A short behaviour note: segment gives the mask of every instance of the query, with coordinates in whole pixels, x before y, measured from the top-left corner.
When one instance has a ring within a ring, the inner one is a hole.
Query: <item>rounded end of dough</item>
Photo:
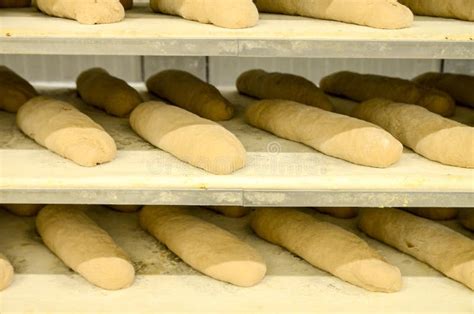
[[[209,267],[205,269],[203,273],[216,279],[233,284],[238,286],[245,287],[250,287],[255,285],[259,283],[264,277],[266,273],[266,266],[264,263],[255,261],[231,261]]]
[[[228,1],[212,2],[213,7],[208,9],[211,13],[210,20],[214,25],[226,28],[236,29],[253,27],[258,23],[259,15],[257,8],[252,0],[234,0],[230,2]]]
[[[45,205],[33,204],[4,204],[2,206],[12,213],[18,216],[21,216],[28,217],[37,215],[40,210]]]
[[[129,287],[133,283],[135,276],[135,272],[134,268],[130,262],[122,258],[116,257],[103,257],[101,258],[97,258],[81,263],[77,268],[77,272],[90,282],[99,287],[109,290],[117,290]]]
[[[122,21],[125,17],[125,9],[119,1],[99,0],[89,1],[85,3],[80,2],[76,3],[75,12],[75,18],[79,23],[84,24],[103,24],[114,23]]]
[[[373,2],[370,6],[370,13],[366,20],[368,21],[367,25],[372,27],[384,29],[399,29],[406,28],[410,27],[413,23],[414,19],[414,15],[410,9],[404,5],[392,0],[387,2],[383,1]]]
[[[14,270],[12,265],[7,261],[0,257],[0,291],[4,290],[5,289],[10,286],[13,280],[14,274]]]
[[[446,275],[462,283],[468,287],[472,290],[474,290],[474,260],[470,260],[465,262],[456,265],[451,269],[446,272]]]
[[[141,205],[107,205],[111,208],[117,211],[123,212],[125,213],[129,213],[138,211],[141,207]]]
[[[442,92],[437,91],[435,92],[433,91],[426,94],[419,100],[417,104],[423,107],[432,112],[440,115],[445,117],[449,117],[454,115],[456,108],[456,104],[454,100],[448,95]]]
[[[118,86],[112,95],[108,99],[107,104],[110,104],[105,109],[107,113],[120,117],[125,117],[129,115],[137,106],[143,102],[143,100],[139,93],[125,82],[124,81],[122,85],[119,89]]]

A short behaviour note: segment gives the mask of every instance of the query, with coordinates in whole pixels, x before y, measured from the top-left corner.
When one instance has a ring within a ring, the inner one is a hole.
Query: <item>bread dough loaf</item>
[[[441,73],[437,73],[431,72],[420,75],[413,80],[419,84],[427,87],[434,88],[441,90],[447,93],[454,99],[458,102],[464,105],[474,107],[474,76],[459,74]]]
[[[238,206],[206,206],[209,208],[224,215],[225,216],[233,218],[238,218],[243,217],[247,215],[251,212],[251,208]]]
[[[358,210],[357,208],[347,207],[316,207],[318,208],[314,208],[319,212],[333,216],[337,218],[346,219],[350,219],[356,217],[358,214]]]
[[[320,83],[321,87],[325,92],[340,96],[343,96],[356,101],[366,101],[375,98],[383,98],[402,103],[419,105],[435,113],[445,116],[452,116],[455,112],[455,101],[447,94],[441,91],[425,87],[408,80],[377,75],[367,75],[354,73],[345,71],[336,73],[323,78]]]
[[[254,0],[260,12],[278,13],[292,15],[299,15],[321,19],[332,20],[368,26],[376,28],[389,29],[396,29],[405,28],[411,26],[413,22],[413,14],[408,8],[400,4],[395,0],[306,0],[302,1],[286,0]]]
[[[378,99],[374,99],[358,105],[354,110],[352,114],[356,117],[373,123],[382,127],[396,137],[399,141],[419,154],[427,158],[444,164],[461,167],[470,168],[474,168],[474,128],[462,124],[452,120],[444,118],[421,107],[412,105],[395,103],[389,100]]]
[[[360,212],[359,228],[368,235],[374,238],[394,247],[407,254],[413,256],[423,262],[427,263],[447,276],[464,284],[474,290],[474,241],[453,230],[438,223],[422,218],[413,215],[400,210],[388,208],[382,209],[365,209]]]
[[[454,208],[404,208],[402,209],[406,211],[421,217],[433,220],[450,220],[455,218],[458,214],[458,210]]]
[[[215,174],[229,174],[245,166],[246,154],[245,148],[235,136],[217,123],[201,118],[194,114],[180,108],[156,101],[141,103],[132,113],[130,117],[130,125],[141,137],[157,147],[194,166],[198,167]]]
[[[121,4],[123,5],[125,10],[128,10],[133,8],[133,0],[120,0]]]
[[[1,291],[5,289],[10,286],[13,280],[14,272],[13,266],[12,266],[8,260],[4,255],[0,254],[0,291]]]
[[[0,205],[5,208],[12,213],[19,216],[35,216],[44,205],[38,204],[2,204],[4,205]]]
[[[176,70],[165,70],[149,78],[146,83],[148,90],[161,98],[165,99],[180,107],[196,114],[204,118],[216,121],[228,120],[232,118],[234,113],[234,108],[230,102],[222,96],[222,95],[214,86],[203,81],[191,74],[187,72]]]
[[[52,98],[40,96],[32,99],[22,106],[17,115],[17,125],[25,134],[34,139],[37,143],[62,156],[69,159],[82,166],[93,166],[113,160],[116,154],[116,146],[114,141],[110,135],[105,132],[103,128],[87,116],[76,109],[73,105]]]
[[[13,113],[16,113],[21,106],[25,103],[32,98],[37,96],[38,94],[34,87],[24,79],[8,68],[0,65],[0,109]]]
[[[10,8],[27,7],[31,6],[31,0],[0,0],[0,8]]]
[[[142,206],[140,205],[106,205],[109,207],[115,210],[122,212],[130,213],[131,212],[135,212],[139,210]]]
[[[37,229],[46,246],[54,253],[69,267],[81,275],[90,282],[99,287],[110,290],[116,290],[128,287],[134,282],[135,270],[126,253],[119,247],[115,243],[108,233],[102,229],[83,212],[84,206],[60,205],[47,205],[39,213],[36,220]]]
[[[266,272],[266,264],[260,255],[254,248],[242,241],[232,234],[216,226],[191,215],[185,207],[171,206],[145,206],[140,213],[140,223],[143,228],[155,237],[188,264],[195,269],[210,277],[239,286],[247,287],[256,285],[262,280]]]
[[[85,24],[103,24],[119,22],[123,20],[125,16],[124,8],[119,0],[82,0],[78,1],[74,0],[36,0],[36,5],[41,12],[52,16],[76,20],[80,23]]]
[[[373,249],[363,240],[354,234],[332,224],[321,221],[307,214],[289,208],[258,208],[253,214],[251,220],[251,227],[260,237],[270,242],[281,246],[301,257],[314,266],[330,273],[350,283],[370,291],[391,292],[400,291],[402,282],[401,274],[398,268],[389,264]]]
[[[468,208],[470,209],[465,209],[460,212],[459,219],[462,225],[467,229],[474,231],[474,208]]]
[[[409,7],[415,14],[420,15],[434,16],[439,17],[454,18],[463,20],[474,21],[474,2],[471,0],[403,0],[399,0],[399,2]]]
[[[285,100],[263,100],[254,103],[247,108],[246,116],[249,123],[254,126],[270,132],[283,138],[303,143],[325,154],[362,165],[376,167],[387,167],[395,163],[400,159],[403,147],[395,138],[380,128],[369,123],[343,115]]]
[[[177,15],[189,20],[197,21],[201,23],[209,23],[226,28],[246,28],[254,26],[258,23],[259,15],[257,9],[251,0],[163,0],[150,0],[150,6],[154,12],[159,12],[172,15]]]
[[[260,99],[276,99],[289,100],[330,111],[333,111],[333,105],[327,96],[312,82],[302,77],[296,75],[280,73],[268,73],[262,70],[250,70],[240,75],[237,81],[237,88],[240,93]]]
[[[131,111],[143,101],[139,93],[123,80],[112,76],[106,71],[100,68],[93,68],[81,73],[77,79],[77,90],[82,99],[87,103],[102,109],[108,113],[120,117],[127,116]]]

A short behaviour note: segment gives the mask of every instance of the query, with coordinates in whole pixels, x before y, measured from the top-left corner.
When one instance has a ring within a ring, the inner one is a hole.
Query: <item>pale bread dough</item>
[[[415,14],[420,15],[424,15],[440,17],[453,18],[459,19],[463,20],[474,21],[474,0],[399,0],[399,2],[409,7]]]
[[[10,286],[13,280],[14,275],[14,271],[13,267],[6,257],[4,255],[0,254],[0,291],[4,290],[5,289]]]

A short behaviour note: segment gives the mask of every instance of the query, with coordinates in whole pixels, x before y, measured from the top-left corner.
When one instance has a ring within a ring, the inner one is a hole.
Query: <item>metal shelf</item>
[[[16,128],[14,115],[0,111],[0,203],[143,204],[279,206],[431,206],[470,207],[474,202],[473,170],[446,166],[428,160],[406,149],[400,162],[386,170],[360,166],[321,154],[304,145],[279,138],[244,123],[241,108],[237,117],[222,124],[239,138],[247,149],[247,166],[231,175],[225,176],[213,175],[182,162],[167,153],[153,147],[140,138],[130,129],[127,119],[115,118],[82,103],[73,91],[54,90],[49,92],[75,104],[82,110],[103,126],[115,138],[119,151],[115,161],[92,168],[81,167],[46,150],[27,138]],[[474,110],[460,107],[457,118],[470,125],[474,123]],[[230,101],[242,108],[251,100],[234,92],[224,92]],[[344,100],[335,100],[340,111],[347,111],[354,104]]]
[[[291,56],[296,57],[367,58],[413,58],[436,59],[474,59],[474,34],[472,23],[457,20],[423,17],[417,17],[412,28],[398,30],[383,30],[336,22],[281,15],[261,14],[261,20],[258,26],[248,29],[238,30],[226,29],[185,20],[180,18],[152,13],[148,7],[141,5],[127,13],[127,19],[117,24],[86,26],[70,20],[48,17],[32,9],[0,9],[0,53],[7,54],[134,55],[169,55],[222,56],[285,57]]]

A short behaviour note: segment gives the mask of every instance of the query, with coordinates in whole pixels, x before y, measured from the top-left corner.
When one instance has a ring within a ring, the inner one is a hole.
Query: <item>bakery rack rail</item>
[[[456,20],[424,17],[416,17],[413,27],[400,30],[382,30],[336,22],[280,15],[262,14],[260,24],[252,29],[235,30],[200,24],[175,17],[153,14],[146,5],[139,5],[127,14],[127,19],[120,23],[105,25],[85,26],[73,21],[45,16],[31,8],[18,10],[0,10],[0,54],[25,54],[120,55],[165,55],[283,57],[302,57],[361,58],[413,58],[436,59],[474,59],[474,31],[471,23]]]

